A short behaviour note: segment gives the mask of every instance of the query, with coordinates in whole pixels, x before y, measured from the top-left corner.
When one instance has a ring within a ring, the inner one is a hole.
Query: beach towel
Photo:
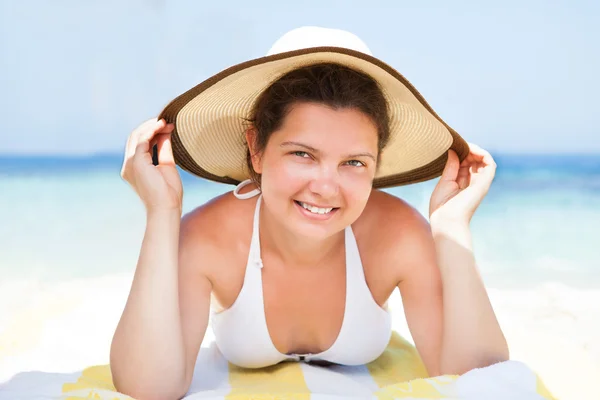
[[[191,386],[184,399],[238,400],[242,399],[279,400],[326,400],[359,399],[387,400],[398,399],[465,399],[469,400],[494,399],[554,399],[535,372],[521,362],[511,360],[486,367],[472,370],[462,375],[447,375],[436,377],[429,377],[415,347],[394,331],[385,352],[374,362],[361,366],[321,365],[298,362],[284,362],[267,368],[257,369],[245,369],[234,366],[226,361],[213,341],[202,347],[199,353]],[[117,392],[113,384],[109,365],[97,365],[72,373],[22,372],[0,386],[0,400],[62,399],[75,400],[91,399],[123,400],[131,397]]]

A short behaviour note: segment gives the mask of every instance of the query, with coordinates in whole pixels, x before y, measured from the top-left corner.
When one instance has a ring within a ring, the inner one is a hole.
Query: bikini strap
[[[252,180],[248,179],[239,183],[233,191],[234,196],[239,199],[249,199],[259,194],[256,204],[253,217],[252,235],[251,240],[249,259],[249,263],[254,266],[259,268],[263,268],[260,251],[259,228],[259,218],[262,194],[258,188],[243,194],[238,193],[241,189],[251,183],[252,183]],[[250,273],[247,268],[247,273]]]
[[[253,220],[253,229],[251,243],[251,253],[252,261],[253,265],[259,268],[263,268],[260,246],[260,241],[259,237],[260,233],[259,223],[260,213],[260,209],[262,196],[260,194],[256,203]]]
[[[254,189],[246,193],[242,194],[239,193],[239,190],[248,185],[254,182],[250,179],[246,179],[238,184],[234,190],[233,193],[234,196],[239,199],[248,199],[260,194],[261,193],[260,189]]]

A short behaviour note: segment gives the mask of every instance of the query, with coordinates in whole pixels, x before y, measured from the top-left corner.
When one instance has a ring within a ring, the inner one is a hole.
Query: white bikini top
[[[217,346],[226,359],[237,366],[248,368],[259,368],[273,365],[285,360],[305,361],[320,360],[343,365],[361,365],[371,362],[380,356],[388,344],[391,337],[391,314],[379,306],[374,299],[366,283],[363,269],[354,235],[350,226],[345,229],[346,273],[346,293],[345,310],[341,329],[333,345],[325,351],[315,354],[283,354],[276,349],[269,335],[264,309],[262,278],[262,265],[259,235],[259,215],[262,195],[258,189],[245,194],[238,194],[239,189],[250,182],[245,180],[233,191],[237,198],[246,199],[259,194],[254,213],[253,228],[250,248],[243,286],[233,305],[227,309],[219,312],[211,311],[211,322]]]

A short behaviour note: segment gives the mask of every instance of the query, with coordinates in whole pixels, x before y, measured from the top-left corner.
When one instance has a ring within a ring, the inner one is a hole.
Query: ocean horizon
[[[145,225],[144,208],[137,196],[119,176],[123,155],[116,153],[100,153],[92,155],[26,155],[0,154],[0,246],[0,275],[3,280],[34,280],[53,282],[134,272]],[[498,169],[490,190],[472,220],[473,242],[476,259],[486,285],[503,288],[524,288],[550,282],[556,282],[580,288],[600,288],[600,254],[597,229],[600,224],[600,154],[525,154],[493,153]],[[180,169],[184,190],[184,213],[234,187],[200,179]],[[384,190],[406,200],[426,216],[429,198],[438,179]]]

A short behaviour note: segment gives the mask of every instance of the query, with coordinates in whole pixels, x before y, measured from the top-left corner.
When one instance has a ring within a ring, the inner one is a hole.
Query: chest
[[[321,268],[301,269],[284,268],[275,260],[269,259],[268,255],[263,255],[263,267],[260,271],[262,285],[264,313],[270,338],[274,346],[282,353],[319,353],[331,347],[340,333],[345,313],[347,289],[347,276],[345,255],[332,260]],[[243,257],[228,268],[220,268],[221,273],[213,278],[213,307],[218,311],[226,310],[234,304],[243,286],[246,269],[245,261]],[[377,304],[383,308],[395,287],[394,281],[376,268],[376,264],[370,263],[368,257],[362,265],[365,280],[371,295]]]
[[[322,270],[286,272],[275,268],[270,269],[262,268],[264,309],[268,330],[275,347],[282,353],[292,352],[297,353],[318,353],[330,347],[335,340],[342,326],[346,303],[346,270],[343,262],[338,262],[333,265],[324,266]]]

